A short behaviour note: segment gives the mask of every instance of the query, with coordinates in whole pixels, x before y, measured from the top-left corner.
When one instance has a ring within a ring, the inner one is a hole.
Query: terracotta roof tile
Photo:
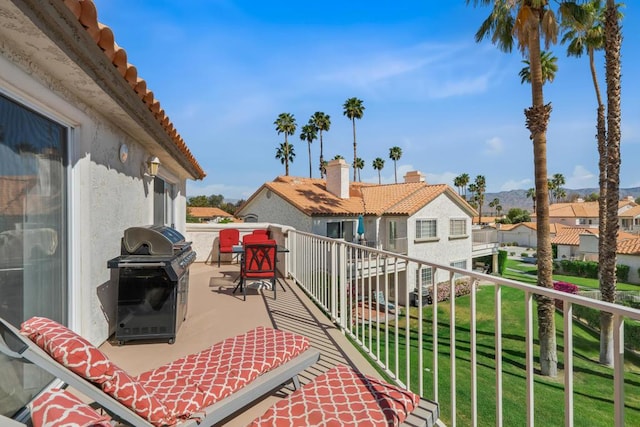
[[[219,208],[215,207],[187,207],[191,215],[198,218],[223,217],[232,217],[233,215]]]
[[[620,254],[632,255],[636,254],[640,254],[640,237],[635,236],[635,238],[622,241],[619,241],[617,245],[617,253]]]
[[[632,218],[636,218],[634,217],[640,216],[640,205],[629,208],[629,209],[626,210],[619,214],[619,217]]]
[[[566,227],[557,233],[551,240],[552,244],[568,245],[573,246],[578,246],[580,242],[580,234],[590,234],[597,235],[597,229],[593,229],[582,227]]]
[[[144,80],[138,77],[136,68],[127,62],[127,54],[125,50],[116,44],[113,32],[109,27],[98,22],[98,15],[96,7],[92,0],[64,0],[64,4],[74,15],[112,63],[132,88],[144,102],[179,150],[188,160],[195,169],[197,173],[196,179],[201,179],[205,177],[205,173],[169,120],[159,102],[154,97],[153,93],[148,89]]]
[[[308,215],[357,215],[361,214],[378,215],[388,214],[397,215],[411,215],[441,194],[447,191],[463,205],[473,212],[472,208],[445,184],[429,185],[423,182],[382,185],[378,185],[366,183],[350,183],[350,197],[346,199],[341,199],[326,190],[326,181],[322,179],[316,179],[280,176],[273,181],[264,184],[246,203],[250,202],[264,187],[272,191]]]

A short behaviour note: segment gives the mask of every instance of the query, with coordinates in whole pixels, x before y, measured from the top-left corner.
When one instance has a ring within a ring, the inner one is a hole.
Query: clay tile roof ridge
[[[140,87],[140,83],[145,81],[137,77],[137,71],[134,66],[128,63],[126,51],[117,44],[112,30],[98,21],[97,9],[92,0],[64,0],[64,4],[74,15],[110,61],[118,70],[125,80],[143,100],[160,125],[164,128],[169,137],[197,172],[197,179],[205,178],[206,174],[185,144],[181,143],[182,139],[178,133],[167,129],[168,119],[165,115],[164,110],[160,108],[159,103],[153,96],[153,92],[147,90],[146,85]]]

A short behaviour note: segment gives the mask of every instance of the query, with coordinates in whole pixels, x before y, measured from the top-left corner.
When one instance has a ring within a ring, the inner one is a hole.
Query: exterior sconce
[[[159,168],[160,162],[160,161],[157,156],[153,156],[149,158],[147,162],[147,166],[148,166],[146,175],[152,178],[156,177]]]

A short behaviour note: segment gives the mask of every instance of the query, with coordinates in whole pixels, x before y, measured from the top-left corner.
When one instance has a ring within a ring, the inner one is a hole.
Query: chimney
[[[345,199],[349,199],[349,166],[343,158],[329,161],[326,167],[326,187],[329,192],[340,198]]]
[[[411,183],[426,182],[424,174],[418,171],[409,171],[404,177],[404,182],[407,183]]]

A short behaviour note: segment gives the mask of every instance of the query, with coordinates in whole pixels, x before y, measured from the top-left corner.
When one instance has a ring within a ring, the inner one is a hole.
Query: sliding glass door
[[[67,248],[67,184],[66,179],[68,139],[68,128],[0,94],[0,316],[18,328],[21,322],[33,316],[44,316],[66,324],[68,319]],[[38,392],[52,379],[35,367],[18,364],[0,354],[0,413],[10,416],[25,405],[33,394]]]

